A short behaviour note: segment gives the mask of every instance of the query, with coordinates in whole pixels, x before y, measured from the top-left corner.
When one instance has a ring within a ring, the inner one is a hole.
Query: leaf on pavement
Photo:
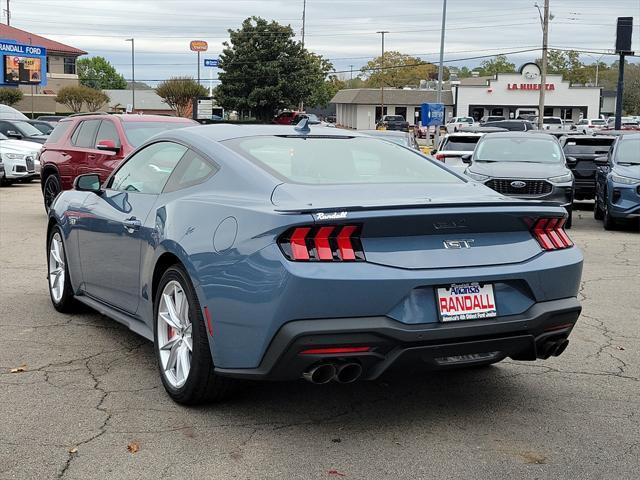
[[[344,477],[347,475],[343,473],[338,471],[339,470],[331,469],[333,470],[329,470],[328,473],[331,476]]]
[[[78,452],[78,448],[76,447],[74,447],[69,450],[70,455],[71,454],[76,454]]]
[[[127,450],[131,453],[134,454],[138,452],[140,448],[140,446],[138,442],[132,441],[134,442],[130,442],[127,446]]]
[[[620,346],[616,346],[616,349],[622,351],[626,350],[625,349],[624,347]]]
[[[21,366],[14,368],[10,369],[10,373],[18,373],[25,372],[27,366],[25,365],[21,365]]]

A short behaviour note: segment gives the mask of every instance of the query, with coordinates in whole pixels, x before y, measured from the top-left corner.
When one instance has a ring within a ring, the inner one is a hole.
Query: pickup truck
[[[409,123],[400,115],[385,115],[377,125],[377,129],[394,130],[398,130],[408,132],[409,130]]]

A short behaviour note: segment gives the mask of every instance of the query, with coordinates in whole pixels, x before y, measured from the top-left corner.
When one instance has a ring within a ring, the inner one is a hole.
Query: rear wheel
[[[154,303],[154,347],[163,385],[173,400],[183,404],[196,404],[208,401],[221,401],[229,395],[233,380],[215,375],[209,344],[207,331],[202,314],[201,308],[188,275],[182,266],[174,265],[165,272],[160,281]]]
[[[44,185],[43,192],[45,209],[48,212],[53,202],[62,189],[61,186],[60,180],[56,174],[50,174],[46,179]]]
[[[570,229],[572,226],[573,209],[572,206],[568,206],[570,207],[566,207],[566,209],[568,213],[568,217],[566,221],[564,226],[566,229]]]

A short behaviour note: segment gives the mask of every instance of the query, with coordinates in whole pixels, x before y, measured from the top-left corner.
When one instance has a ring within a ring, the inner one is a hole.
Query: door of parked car
[[[158,142],[143,149],[132,156],[114,173],[102,195],[89,194],[83,205],[86,214],[76,220],[79,225],[85,223],[87,228],[78,228],[78,239],[84,282],[87,293],[102,301],[133,314],[137,309],[140,296],[140,264],[142,244],[151,238],[152,230],[145,222],[156,202],[174,168],[187,151],[187,147],[169,142]]]
[[[71,175],[74,176],[93,172],[98,173],[95,169],[95,142],[97,131],[100,125],[100,120],[92,119],[94,120],[85,120],[79,123],[73,133],[70,142],[72,146],[67,152],[70,157],[68,164],[71,168]]]
[[[105,119],[101,121],[96,137],[94,147],[94,151],[89,154],[90,166],[93,170],[92,171],[99,174],[101,182],[106,181],[109,176],[119,164],[122,160],[122,146],[116,125],[112,120]]]

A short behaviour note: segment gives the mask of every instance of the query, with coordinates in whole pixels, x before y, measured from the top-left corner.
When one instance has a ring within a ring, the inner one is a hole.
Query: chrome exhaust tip
[[[345,384],[354,382],[361,376],[362,372],[362,368],[360,364],[356,363],[346,363],[337,368],[337,372],[335,376],[336,381],[339,383]]]
[[[328,383],[333,380],[336,375],[336,367],[332,364],[320,364],[305,371],[302,375],[303,378],[311,383],[318,384],[324,384]]]

